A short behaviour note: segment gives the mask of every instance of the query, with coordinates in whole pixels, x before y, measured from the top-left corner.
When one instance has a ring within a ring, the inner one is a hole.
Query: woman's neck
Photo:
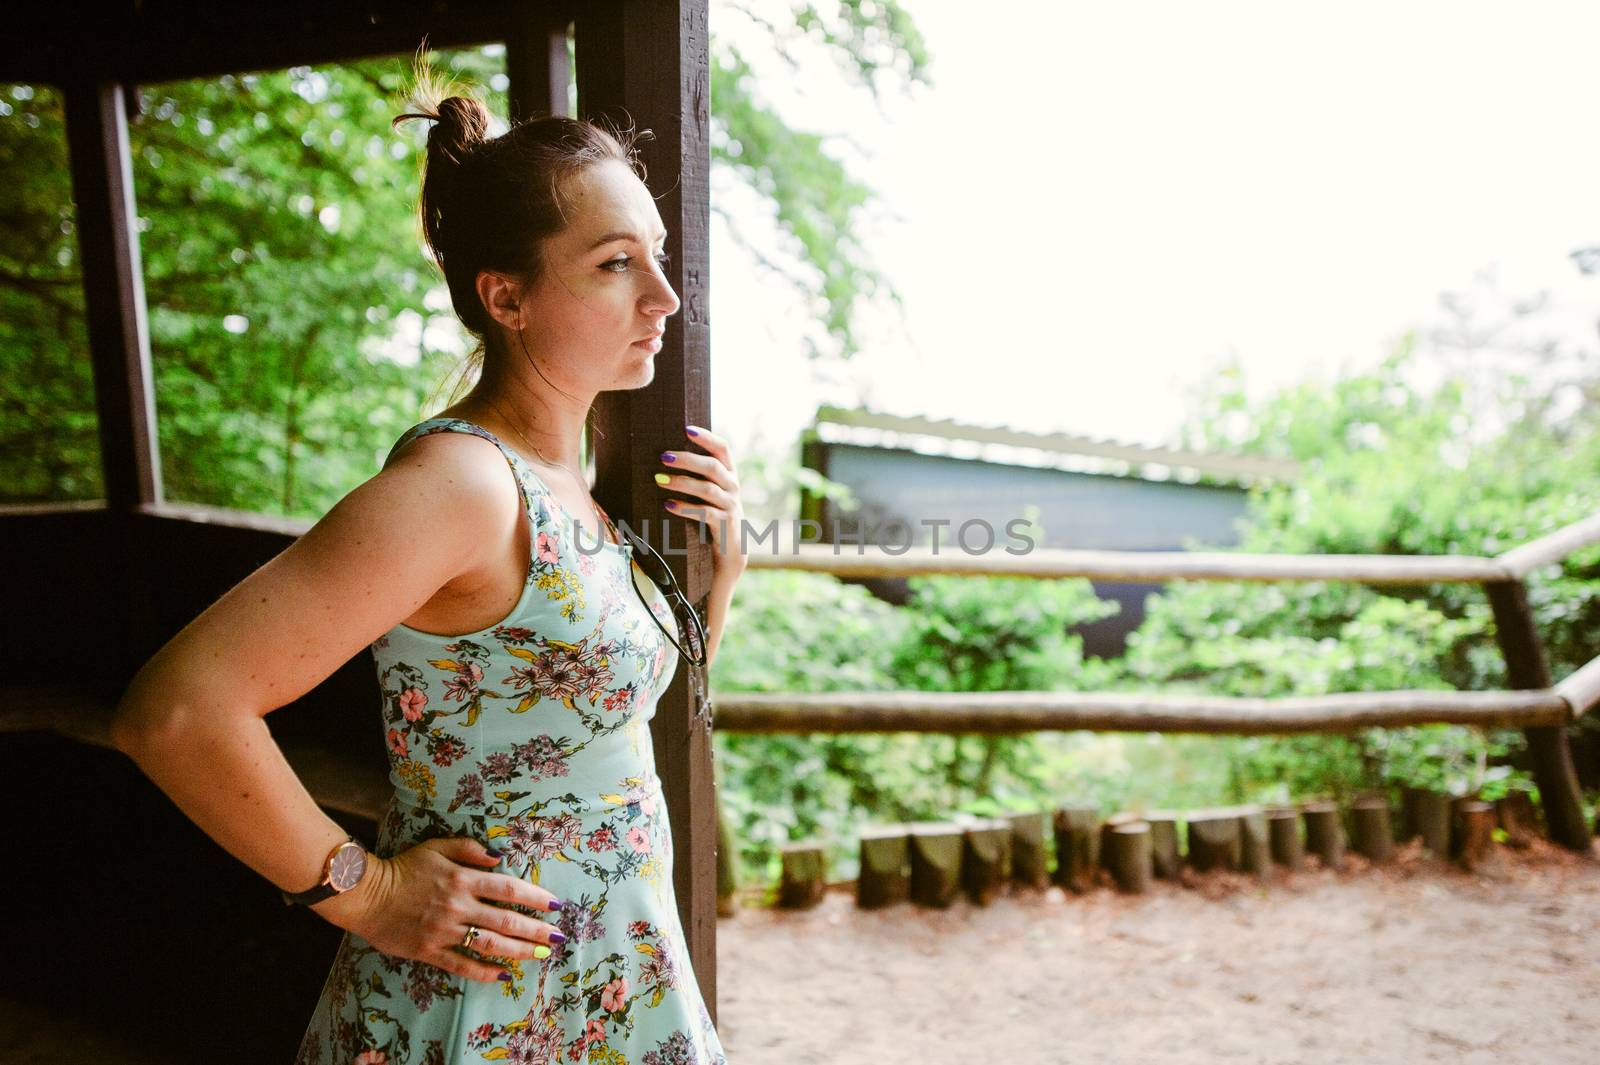
[[[513,442],[533,452],[530,456],[547,464],[581,471],[581,448],[582,434],[593,397],[589,397],[589,404],[580,406],[567,396],[554,393],[550,390],[509,389],[486,386],[480,382],[466,397],[440,413],[444,416],[457,416],[486,426]]]

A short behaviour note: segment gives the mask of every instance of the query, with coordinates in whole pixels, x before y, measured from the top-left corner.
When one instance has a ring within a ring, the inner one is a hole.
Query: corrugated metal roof
[[[1222,452],[1204,452],[1175,448],[1143,446],[1067,433],[1032,433],[1001,426],[981,426],[943,419],[890,414],[863,409],[821,406],[815,420],[816,428],[825,439],[824,427],[829,425],[909,435],[940,440],[1021,448],[1098,461],[1104,471],[1159,480],[1194,480],[1199,477],[1245,483],[1261,480],[1292,480],[1298,476],[1300,466],[1295,460]]]

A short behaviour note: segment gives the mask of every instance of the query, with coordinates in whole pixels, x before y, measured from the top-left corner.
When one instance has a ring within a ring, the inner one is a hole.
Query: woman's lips
[[[634,342],[633,346],[637,346],[642,347],[654,353],[658,353],[662,347],[662,340],[660,336],[655,336],[640,341]]]

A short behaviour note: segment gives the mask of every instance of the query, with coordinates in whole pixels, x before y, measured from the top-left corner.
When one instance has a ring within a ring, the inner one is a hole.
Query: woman
[[[648,385],[663,330],[680,303],[662,271],[663,225],[627,142],[580,120],[541,117],[491,138],[482,104],[423,85],[419,118],[432,120],[421,203],[425,234],[463,322],[480,340],[481,376],[466,397],[402,435],[381,472],[346,496],[307,534],[224,596],[164,647],[135,677],[115,717],[115,740],[194,821],[234,855],[346,932],[296,1059],[305,1065],[582,1060],[634,1065],[726,1062],[692,972],[672,890],[672,847],[647,725],[686,645],[663,592],[645,578],[579,472],[580,433],[597,392]],[[274,744],[263,720],[370,646],[383,690],[382,724],[395,790],[370,853],[320,810]],[[732,456],[719,435],[686,425],[686,441],[704,449],[662,455],[666,509],[708,525],[715,555],[703,654],[713,656],[745,557],[732,543],[743,518]]]

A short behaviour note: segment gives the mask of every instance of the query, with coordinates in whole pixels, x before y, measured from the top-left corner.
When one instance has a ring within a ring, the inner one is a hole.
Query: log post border
[[[1524,731],[1533,763],[1533,775],[1538,786],[1550,839],[1575,851],[1588,852],[1593,838],[1583,816],[1581,791],[1564,724],[1526,725]],[[1484,584],[1496,624],[1496,638],[1506,665],[1508,686],[1514,690],[1549,689],[1550,681],[1548,659],[1531,611],[1524,579]],[[1575,717],[1579,708],[1571,706]]]

